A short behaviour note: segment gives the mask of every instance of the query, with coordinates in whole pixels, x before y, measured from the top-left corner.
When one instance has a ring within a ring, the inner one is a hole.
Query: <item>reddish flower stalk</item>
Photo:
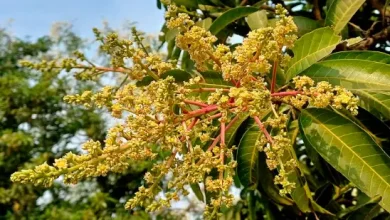
[[[271,85],[271,94],[274,93],[276,82],[277,65],[277,60],[275,60],[273,66],[272,78]]]
[[[207,150],[207,151],[211,151],[217,144],[220,140],[221,139],[221,135],[218,135],[214,140],[212,144],[211,144]],[[231,127],[235,122],[236,121],[238,120],[239,116],[235,116],[229,123],[226,127],[225,130],[225,134],[226,132],[226,131],[230,129]],[[222,126],[222,122],[221,125]],[[222,127],[221,128],[222,131]]]
[[[271,96],[274,97],[279,97],[290,96],[294,96],[299,94],[303,94],[303,92],[299,91],[286,91],[288,92],[284,92],[272,93]]]
[[[184,120],[184,121],[189,119],[195,117],[214,111],[218,109],[218,106],[216,105],[209,105],[209,106],[199,109],[186,113]]]
[[[184,100],[183,102],[187,103],[188,104],[194,105],[202,107],[206,107],[210,105],[201,102],[190,100]]]
[[[213,115],[208,118],[210,120],[212,120],[218,118],[222,116],[222,113],[218,113],[218,114]]]
[[[273,142],[272,138],[264,126],[260,119],[256,116],[254,118],[256,123],[257,123],[261,131],[263,132],[267,139],[270,144],[273,144]]]

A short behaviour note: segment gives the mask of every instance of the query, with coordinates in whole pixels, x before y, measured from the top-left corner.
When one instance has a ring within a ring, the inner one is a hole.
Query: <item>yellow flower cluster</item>
[[[234,197],[229,192],[237,164],[232,152],[235,148],[228,137],[232,125],[243,115],[252,117],[262,134],[256,142],[257,150],[265,152],[267,166],[278,173],[273,181],[281,186],[280,194],[284,196],[291,193],[296,184],[288,179],[289,174],[299,167],[295,158],[285,157],[293,154],[292,149],[293,142],[287,133],[287,126],[296,108],[301,109],[309,104],[318,107],[345,108],[355,114],[357,113],[357,99],[351,92],[339,87],[334,87],[325,81],[316,83],[308,77],[302,76],[293,79],[294,88],[289,84],[276,93],[267,78],[268,74],[287,63],[290,57],[284,53],[285,48],[291,48],[295,42],[297,28],[292,19],[280,5],[276,5],[276,15],[278,22],[274,28],[267,27],[251,31],[240,46],[233,51],[225,44],[215,45],[217,38],[208,31],[196,25],[193,19],[176,6],[172,5],[167,10],[167,28],[177,29],[176,45],[189,53],[199,72],[194,71],[192,79],[182,83],[172,76],[166,76],[166,72],[175,68],[172,61],[164,61],[163,57],[143,46],[141,34],[134,30],[132,40],[124,40],[114,33],[103,36],[98,30],[94,30],[97,39],[102,43],[101,50],[111,57],[111,67],[99,67],[87,60],[83,54],[76,52],[76,59],[66,59],[61,62],[42,62],[38,64],[22,62],[24,66],[41,70],[60,68],[70,71],[76,70],[79,77],[86,79],[92,79],[105,72],[119,72],[125,75],[124,81],[117,87],[104,87],[98,92],[86,91],[80,94],[65,96],[65,102],[87,106],[106,107],[114,117],[123,119],[120,123],[109,130],[104,144],[96,141],[87,141],[82,148],[86,153],[79,155],[69,153],[55,161],[53,165],[44,164],[31,170],[23,170],[12,175],[12,181],[48,186],[62,174],[66,183],[76,183],[84,178],[105,175],[109,172],[124,172],[133,163],[153,160],[154,166],[144,175],[145,183],[126,204],[126,208],[144,207],[149,211],[157,211],[165,207],[170,207],[170,203],[189,193],[187,186],[204,182],[204,190],[212,195],[210,201],[205,210],[205,215],[212,218],[224,206],[232,206]],[[206,82],[203,71],[213,69],[225,84],[214,87]],[[289,106],[289,112],[279,110],[286,102]],[[166,184],[165,191],[159,187],[161,183]],[[136,84],[137,80],[144,85]]]

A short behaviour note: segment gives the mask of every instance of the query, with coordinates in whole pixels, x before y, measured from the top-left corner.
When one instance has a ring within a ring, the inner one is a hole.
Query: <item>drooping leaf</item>
[[[296,42],[293,49],[294,56],[291,60],[288,68],[286,74],[286,80],[288,81],[301,72],[308,68],[319,60],[330,54],[340,41],[341,37],[335,34],[332,29],[326,27],[317,29],[309,33],[304,35],[299,39]]]
[[[192,78],[191,74],[185,71],[178,69],[174,69],[176,70],[171,70],[167,71],[160,76],[161,79],[164,79],[168,77],[168,76],[172,76],[175,80],[177,82],[182,82],[187,81]],[[136,85],[139,86],[145,86],[150,84],[150,83],[155,80],[152,77],[148,76],[147,76],[142,79],[142,80],[137,82]]]
[[[261,28],[267,27],[268,25],[268,21],[267,14],[265,10],[259,10],[261,11],[257,11],[247,16],[247,22],[251,30],[255,30]]]
[[[384,53],[368,51],[363,52],[359,52],[342,52],[333,54],[324,60],[313,65],[305,71],[302,74],[310,77],[316,81],[327,81],[334,85],[339,85],[350,90],[359,96],[360,100],[360,105],[367,110],[373,113],[381,113],[385,118],[390,118],[390,104],[389,100],[390,96],[390,56]]]
[[[305,141],[309,144],[331,165],[348,179],[361,190],[372,198],[378,195],[382,197],[380,204],[385,210],[390,210],[390,158],[386,154],[374,141],[366,132],[354,123],[346,118],[330,110],[311,108],[302,111],[299,121],[300,128]]]
[[[362,5],[365,1],[366,0],[333,0],[329,5],[329,9],[325,20],[325,24],[332,27],[337,34],[341,32],[342,30],[352,17]]]
[[[217,34],[229,24],[235,21],[236,20],[246,16],[257,11],[258,9],[254,7],[237,7],[227,11],[217,18],[212,24],[209,30],[213,35]]]
[[[242,137],[238,147],[237,156],[237,172],[241,183],[245,187],[255,188],[257,185],[259,176],[258,167],[258,156],[259,152],[256,146],[256,142],[259,138],[262,133],[257,126],[253,126],[247,130]]]
[[[204,202],[205,200],[204,201],[204,196],[202,191],[198,183],[193,183],[195,184],[190,184],[190,186],[192,190],[196,196],[199,201]]]

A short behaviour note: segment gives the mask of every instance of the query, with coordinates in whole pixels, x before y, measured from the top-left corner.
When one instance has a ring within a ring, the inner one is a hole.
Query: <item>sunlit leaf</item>
[[[325,21],[325,24],[332,27],[337,34],[341,32],[342,30],[352,17],[363,4],[366,0],[334,0],[328,5],[329,7]]]
[[[330,110],[310,108],[302,111],[299,122],[299,125],[303,135],[305,143],[310,144],[326,161],[347,178],[361,190],[372,198],[378,195],[382,197],[380,204],[385,210],[390,210],[390,158],[386,154],[364,130],[348,119]]]
[[[291,60],[288,68],[286,74],[286,80],[289,80],[309,67],[321,59],[330,54],[340,41],[341,37],[335,34],[332,29],[326,27],[317,29],[309,33],[304,35],[299,39],[296,42],[293,49],[294,56]]]

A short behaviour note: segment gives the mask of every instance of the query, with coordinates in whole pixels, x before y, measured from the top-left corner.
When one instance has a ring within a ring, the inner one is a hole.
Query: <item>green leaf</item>
[[[368,111],[375,115],[383,115],[385,118],[390,119],[390,90],[388,91],[381,91],[359,90],[352,90],[353,92],[359,96],[360,100],[359,105]]]
[[[237,7],[227,11],[217,18],[212,24],[209,30],[214,35],[218,34],[218,33],[228,25],[236,20],[246,16],[257,11],[258,9],[254,7]]]
[[[192,78],[191,74],[185,71],[178,69],[174,69],[176,70],[171,70],[167,71],[160,76],[161,79],[164,79],[168,77],[168,76],[172,76],[175,80],[177,82],[182,82],[187,81]],[[152,77],[148,76],[147,76],[142,79],[142,80],[137,82],[136,85],[139,86],[146,86],[150,84],[150,83],[155,80]]]
[[[267,14],[265,10],[261,10],[256,12],[255,12],[251,14],[247,17],[247,22],[251,30],[255,30],[261,28],[267,27],[268,25],[268,21]]]
[[[306,17],[300,16],[293,16],[293,20],[296,25],[297,25],[298,29],[298,36],[301,36],[321,27],[320,23],[317,21]]]
[[[196,196],[199,201],[204,202],[204,196],[202,191],[198,183],[193,183],[195,184],[190,184],[190,186],[192,190]]]
[[[166,32],[165,37],[165,41],[169,41],[174,40],[176,36],[179,32],[180,31],[176,28],[172,29],[171,29]]]
[[[359,96],[360,100],[360,105],[367,110],[374,114],[380,114],[387,118],[390,118],[390,56],[384,53],[368,51],[362,52],[354,51],[356,52],[342,52],[333,54],[324,60],[313,65],[301,74],[306,75],[318,82],[321,81],[327,81],[334,85],[338,85],[350,90]]]
[[[195,23],[195,25],[203,28],[206,30],[210,30],[209,29],[212,23],[212,19],[211,18],[207,18],[202,20],[201,20]]]
[[[255,144],[258,139],[262,133],[257,126],[253,126],[247,130],[242,137],[239,144],[237,154],[237,172],[241,183],[245,187],[255,188],[257,185],[259,176],[258,167],[258,156],[259,152]]]
[[[350,51],[346,52],[340,52],[332,54],[324,59],[325,60],[338,60],[342,59],[347,60],[364,60],[377,62],[381,63],[390,64],[390,55],[389,55],[385,53],[373,51]]]
[[[333,0],[329,5],[329,9],[325,20],[325,24],[329,26],[332,26],[334,30],[337,34],[341,32],[342,30],[352,17],[362,5],[365,1],[366,0]]]
[[[288,68],[286,74],[286,80],[291,80],[295,76],[303,71],[319,60],[330,54],[340,41],[341,37],[335,34],[332,29],[326,27],[317,29],[309,33],[304,35],[299,39],[296,42],[293,49],[294,56],[291,60]]]
[[[380,204],[385,210],[390,211],[390,159],[385,153],[364,130],[346,118],[332,111],[321,109],[311,108],[302,111],[299,121],[300,128],[305,141],[309,144],[331,165],[348,179],[362,191],[372,198],[378,195],[382,197]]]

